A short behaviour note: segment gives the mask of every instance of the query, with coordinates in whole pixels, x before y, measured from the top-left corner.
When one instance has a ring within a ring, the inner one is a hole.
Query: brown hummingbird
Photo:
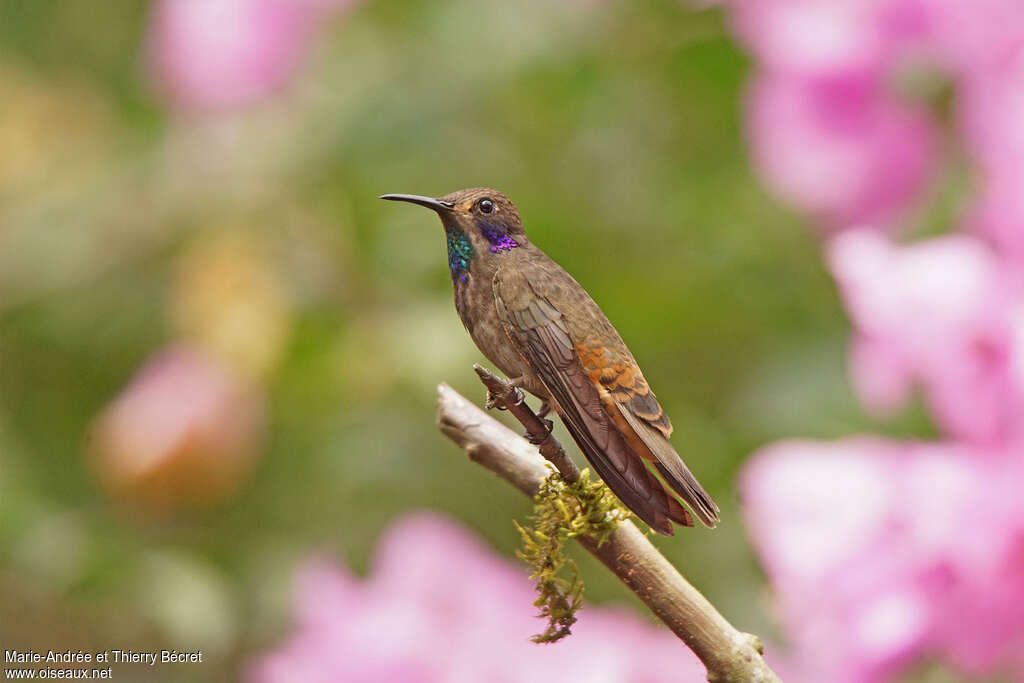
[[[494,189],[472,187],[437,198],[403,194],[385,194],[382,199],[409,202],[430,208],[440,216],[446,235],[449,266],[458,314],[477,347],[514,383],[542,400],[541,417],[554,408],[591,465],[622,502],[650,526],[664,535],[673,535],[673,522],[693,527],[693,518],[672,492],[676,493],[705,525],[713,528],[718,520],[718,508],[669,443],[672,426],[622,338],[578,281],[527,239],[518,210],[508,198]]]

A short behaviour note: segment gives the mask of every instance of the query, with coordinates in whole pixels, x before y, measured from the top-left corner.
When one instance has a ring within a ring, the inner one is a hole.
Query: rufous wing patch
[[[671,436],[673,429],[670,421],[655,397],[642,373],[632,357],[600,344],[583,342],[575,345],[575,349],[583,367],[594,384],[605,391],[618,403],[624,405],[636,415],[663,433],[666,438]]]

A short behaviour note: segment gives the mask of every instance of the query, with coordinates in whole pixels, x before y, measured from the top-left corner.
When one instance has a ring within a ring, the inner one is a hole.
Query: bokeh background
[[[384,191],[440,195],[466,186],[496,186],[516,200],[532,239],[581,281],[621,331],[675,424],[675,445],[723,508],[720,528],[682,532],[657,544],[737,627],[762,635],[787,681],[1012,680],[1024,650],[1024,533],[1019,498],[1017,334],[1018,271],[1009,267],[1020,226],[964,219],[969,196],[991,196],[992,213],[1019,215],[1021,154],[990,162],[984,151],[1021,145],[1021,18],[1011,2],[986,1],[969,27],[941,2],[742,2],[700,7],[667,1],[114,0],[0,3],[0,640],[4,648],[203,650],[204,665],[114,667],[115,679],[132,681],[497,680],[486,667],[500,661],[508,681],[551,677],[557,662],[616,661],[595,671],[565,668],[569,680],[702,680],[700,668],[605,570],[578,553],[587,598],[576,645],[531,646],[530,590],[512,556],[529,501],[469,461],[434,428],[434,396],[440,381],[482,401],[470,364],[480,359],[454,313],[440,226],[432,214],[376,200]],[[933,626],[976,602],[985,643],[964,654]],[[942,513],[943,554],[919,543],[907,506]],[[939,489],[906,468],[920,459],[942,470]],[[951,556],[989,561],[969,582]],[[953,543],[994,521],[997,530],[965,547]],[[955,336],[961,352],[926,353]],[[997,511],[963,502],[983,495]],[[913,378],[926,388],[904,400]]]

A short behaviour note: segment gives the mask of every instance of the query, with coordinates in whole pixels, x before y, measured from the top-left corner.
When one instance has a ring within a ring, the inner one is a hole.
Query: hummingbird
[[[517,208],[503,193],[489,188],[468,188],[437,198],[406,194],[384,194],[381,199],[417,204],[437,212],[445,232],[449,267],[458,315],[478,349],[514,383],[541,400],[540,417],[554,409],[590,464],[612,491],[633,513],[662,535],[673,535],[674,523],[694,527],[693,518],[681,500],[706,527],[716,526],[719,508],[695,478],[669,442],[673,427],[624,341],[586,290],[566,271],[527,238]]]

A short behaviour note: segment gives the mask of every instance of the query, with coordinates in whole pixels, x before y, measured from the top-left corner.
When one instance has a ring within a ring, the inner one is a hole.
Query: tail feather
[[[661,476],[689,507],[705,526],[713,529],[719,520],[719,508],[690,471],[664,435],[635,415],[624,404],[616,404],[626,423],[623,427],[626,439],[637,453],[653,464]]]
[[[617,433],[610,432],[611,439],[604,449],[597,448],[588,434],[581,431],[572,419],[562,413],[563,420],[570,434],[597,473],[613,492],[629,509],[661,535],[670,536],[674,534],[673,521],[681,525],[693,527],[694,523],[689,513],[663,485],[657,476],[646,467]]]
[[[669,485],[691,508],[704,525],[710,528],[714,528],[720,520],[718,514],[719,508],[691,474],[688,481],[680,481],[669,472],[665,466],[658,462],[655,466],[664,479]]]

